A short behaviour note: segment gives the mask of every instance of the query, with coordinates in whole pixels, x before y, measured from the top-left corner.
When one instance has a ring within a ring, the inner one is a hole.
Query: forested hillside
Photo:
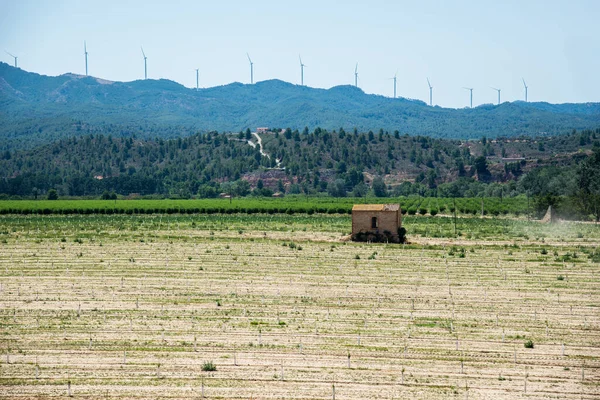
[[[403,134],[455,139],[472,139],[481,137],[554,135],[572,130],[595,129],[600,123],[600,103],[554,105],[545,103],[506,102],[498,106],[484,105],[471,109],[450,109],[428,106],[423,101],[369,95],[354,86],[338,86],[327,90],[295,85],[277,80],[264,81],[251,85],[237,83],[195,91],[169,80],[148,80],[129,82],[112,82],[96,78],[70,74],[53,77],[43,76],[0,63],[0,150],[30,148],[66,137],[97,134],[144,139],[183,137],[198,132],[218,131],[235,132],[259,126],[278,126],[301,130],[305,127],[312,131],[319,127],[326,130],[340,129],[364,131],[382,129],[392,132],[396,130]]]
[[[245,195],[254,190],[257,194],[268,195],[278,191],[284,193],[327,193],[333,196],[362,196],[370,191],[378,196],[390,193],[450,196],[476,196],[485,192],[491,195],[542,194],[562,195],[575,184],[576,165],[588,158],[594,145],[600,144],[600,130],[574,131],[559,136],[538,138],[504,138],[463,141],[415,137],[387,131],[349,132],[342,130],[329,131],[318,128],[311,132],[307,130],[276,129],[260,135],[267,156],[261,155],[256,138],[249,130],[231,134],[213,132],[169,140],[114,137],[110,135],[89,135],[64,139],[29,150],[3,151],[0,161],[0,193],[12,196],[32,197],[45,195],[49,189],[56,188],[60,196],[98,196],[108,190],[125,196],[133,194],[167,196],[176,198],[199,197],[214,197],[223,192]]]

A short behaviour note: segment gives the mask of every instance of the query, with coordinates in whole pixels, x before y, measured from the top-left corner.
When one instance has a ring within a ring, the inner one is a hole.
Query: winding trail
[[[259,151],[262,156],[271,159],[271,157],[269,154],[265,153],[263,148],[262,141],[261,137],[259,136],[257,132],[252,132],[252,135],[257,138],[257,143],[255,143],[251,140],[247,140],[248,144],[254,148],[258,145],[259,147]],[[279,159],[275,159],[276,163],[276,167],[272,169],[284,169],[286,168],[281,166],[281,160]]]

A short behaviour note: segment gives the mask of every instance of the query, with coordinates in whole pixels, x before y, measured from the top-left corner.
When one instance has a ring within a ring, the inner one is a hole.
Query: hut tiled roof
[[[352,211],[398,211],[399,209],[399,205],[397,204],[355,204],[352,209]]]

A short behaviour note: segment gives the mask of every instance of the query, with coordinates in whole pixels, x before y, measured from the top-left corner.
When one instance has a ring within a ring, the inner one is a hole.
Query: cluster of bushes
[[[356,234],[352,235],[352,240],[359,242],[386,243],[406,243],[406,228],[400,227],[395,235],[391,231],[378,232],[374,233],[370,232],[360,232]]]

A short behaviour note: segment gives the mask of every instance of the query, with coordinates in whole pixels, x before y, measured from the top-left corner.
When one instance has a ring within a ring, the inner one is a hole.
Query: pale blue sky
[[[502,102],[525,98],[521,77],[527,81],[530,101],[547,101],[552,103],[600,101],[600,2],[592,0],[553,1],[549,0],[465,1],[283,1],[265,0],[243,1],[138,1],[124,0],[82,1],[0,0],[0,48],[19,56],[19,67],[42,74],[57,75],[68,72],[84,74],[83,40],[87,41],[90,74],[110,80],[128,81],[143,78],[143,60],[140,49],[142,44],[148,58],[149,79],[167,78],[189,87],[195,87],[195,68],[200,68],[200,87],[210,87],[237,81],[249,84],[248,51],[255,64],[255,81],[277,78],[294,83],[300,82],[299,53],[306,65],[305,82],[308,86],[324,88],[353,83],[355,62],[359,62],[359,85],[365,92],[393,96],[392,76],[398,70],[398,96],[428,100],[427,76],[434,87],[434,103],[446,107],[465,107],[470,97],[462,87],[474,87],[474,105],[496,102],[497,94],[489,86],[502,88]],[[14,63],[3,51],[0,60]]]

